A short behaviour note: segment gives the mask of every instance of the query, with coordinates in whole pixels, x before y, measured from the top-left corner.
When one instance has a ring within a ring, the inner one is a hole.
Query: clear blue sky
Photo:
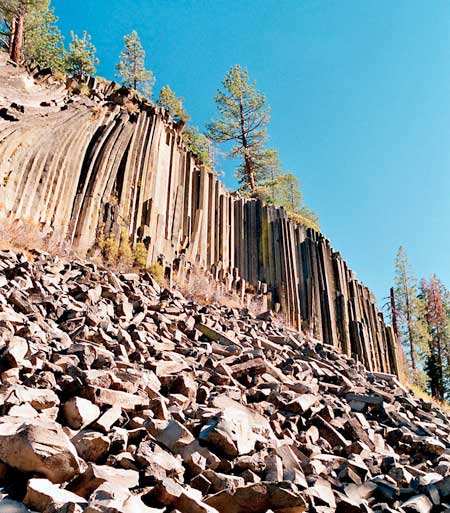
[[[100,57],[99,74],[112,79],[122,44],[122,36],[134,29],[138,31],[147,53],[147,64],[157,77],[156,92],[167,82],[182,98],[194,122],[202,128],[214,113],[213,97],[227,69],[237,63],[247,66],[259,89],[265,92],[272,109],[270,144],[279,150],[284,169],[294,171],[299,178],[307,204],[318,212],[323,230],[362,281],[372,289],[381,303],[392,281],[394,261],[398,246],[403,243],[418,278],[435,271],[450,287],[450,1],[440,0],[189,0],[52,0],[63,32],[67,37],[71,29],[90,32]],[[230,172],[224,179],[231,188],[235,183]]]

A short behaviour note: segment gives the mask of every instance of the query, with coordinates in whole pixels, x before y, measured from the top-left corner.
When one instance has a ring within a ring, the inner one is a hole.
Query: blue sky
[[[194,123],[202,127],[214,114],[213,98],[228,67],[237,63],[246,66],[271,105],[270,144],[279,150],[284,169],[294,172],[299,178],[307,204],[318,212],[323,231],[362,281],[374,291],[380,305],[392,282],[395,255],[400,244],[404,245],[417,277],[435,272],[450,288],[450,201],[450,1],[441,0],[214,0],[52,0],[63,32],[68,38],[71,29],[80,33],[85,28],[91,35],[101,61],[97,73],[112,79],[125,34],[136,28],[147,52],[147,64],[157,78],[155,93],[167,83],[183,98]],[[231,170],[224,179],[228,186],[234,186]]]

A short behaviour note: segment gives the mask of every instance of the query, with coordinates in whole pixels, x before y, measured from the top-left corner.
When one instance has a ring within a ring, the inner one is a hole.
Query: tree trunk
[[[18,11],[13,21],[13,29],[11,33],[11,37],[9,49],[9,53],[11,60],[17,63],[21,63],[22,56],[24,36],[24,26],[25,10],[22,4],[20,4]]]
[[[133,69],[132,67],[133,79],[133,89],[137,90],[138,85],[137,76],[137,58],[138,60],[137,52],[137,45],[135,41],[132,54]]]
[[[248,179],[248,183],[253,193],[256,189],[256,184],[255,177],[253,169],[251,157],[249,151],[245,128],[245,119],[244,115],[242,102],[240,102],[240,124],[242,140],[242,145],[244,149],[244,164],[246,171]]]
[[[271,183],[272,199],[272,203],[276,203],[275,194],[275,172],[273,166],[271,169]]]
[[[414,382],[418,383],[417,382],[417,368],[415,358],[415,353],[413,332],[411,308],[409,296],[409,289],[406,278],[406,274],[403,270],[402,277],[404,286],[406,311],[407,323],[408,334],[410,349],[410,356]]]
[[[429,342],[429,353],[430,351],[429,362],[430,362],[427,369],[427,374],[429,379],[430,385],[430,389],[432,397],[439,398],[439,372],[436,355],[435,340],[433,336]]]
[[[394,288],[392,287],[391,286],[390,293],[390,298],[391,312],[392,324],[394,333],[398,340],[399,334],[398,330],[397,317],[397,312],[395,302]]]
[[[438,394],[439,399],[443,400],[444,396],[444,392],[443,373],[443,368],[442,347],[440,337],[438,336],[436,340],[437,355],[438,365],[438,375],[439,379]]]
[[[246,152],[245,159],[245,166],[247,171],[248,179],[249,184],[252,191],[256,191],[256,185],[255,176],[252,167],[252,162],[250,157]]]

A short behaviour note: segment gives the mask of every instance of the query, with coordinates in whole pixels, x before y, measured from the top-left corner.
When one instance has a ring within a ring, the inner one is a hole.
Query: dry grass
[[[268,310],[264,296],[260,295],[248,295],[247,298],[247,307],[250,313],[251,313],[256,316]]]
[[[89,97],[91,93],[91,89],[89,87],[86,83],[80,83],[77,89],[77,93],[81,96]]]
[[[110,80],[104,77],[100,76],[96,76],[96,81],[101,84],[109,85],[111,82]]]
[[[404,348],[400,347],[398,352],[399,358],[399,372],[398,381],[404,386],[416,397],[423,400],[431,403],[434,407],[439,408],[445,412],[445,413],[450,415],[450,403],[447,401],[442,401],[435,398],[426,392],[424,389],[426,385],[426,379],[423,373],[423,371],[418,373],[418,383],[413,383],[413,376],[411,375],[408,360]]]
[[[408,383],[404,385],[417,397],[431,403],[433,406],[442,410],[447,414],[450,415],[450,403],[446,401],[442,401],[435,398],[430,395],[417,385]]]
[[[52,76],[56,81],[65,82],[66,78],[66,74],[60,71],[55,71]]]
[[[212,304],[214,303],[226,306],[230,308],[239,308],[243,306],[237,295],[234,293],[226,291],[225,285],[217,281],[208,273],[201,269],[195,267],[191,269],[186,277],[182,278],[178,275],[174,275],[174,281],[177,287],[185,298],[196,302],[203,305]]]
[[[51,232],[44,230],[42,226],[32,220],[9,220],[1,219],[0,244],[0,249],[24,253],[30,260],[34,260],[33,250],[43,251],[53,255],[63,256],[67,256],[71,253],[65,245],[58,244],[51,240]]]
[[[2,220],[2,228],[0,232],[0,250],[10,250],[25,253],[30,259],[34,259],[31,251],[34,249],[45,250],[46,243],[46,239],[45,235],[39,227],[34,223],[30,221],[16,221]]]

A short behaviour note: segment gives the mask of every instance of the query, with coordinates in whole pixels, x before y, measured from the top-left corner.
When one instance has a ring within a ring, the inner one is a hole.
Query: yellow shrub
[[[141,268],[145,268],[147,264],[147,254],[148,252],[146,247],[144,243],[140,242],[139,241],[136,245],[135,251],[134,258],[136,265],[140,267]]]
[[[102,230],[97,241],[97,246],[99,250],[102,254],[104,254],[106,245],[106,242],[105,237],[103,232]]]
[[[162,265],[158,263],[152,263],[148,268],[149,273],[151,274],[154,279],[159,285],[164,286],[166,285],[166,282],[164,274],[164,270]]]
[[[108,262],[112,264],[117,263],[119,252],[119,243],[114,235],[111,235],[106,239],[103,253]]]
[[[79,95],[84,96],[89,96],[91,92],[91,91],[88,85],[84,83],[81,83],[78,87],[78,89]]]
[[[65,81],[66,79],[66,74],[60,71],[55,71],[52,76],[53,76],[54,79],[58,81]]]
[[[129,266],[133,265],[134,257],[133,252],[130,243],[129,237],[127,232],[125,228],[121,226],[120,235],[120,242],[118,250],[118,254],[119,262],[124,265]]]

